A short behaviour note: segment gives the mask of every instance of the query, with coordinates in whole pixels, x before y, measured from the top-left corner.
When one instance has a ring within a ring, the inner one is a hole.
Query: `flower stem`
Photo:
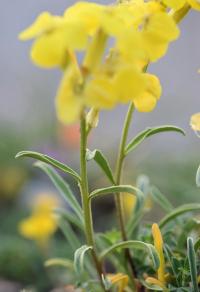
[[[103,290],[104,292],[105,290],[102,280],[103,270],[101,264],[99,260],[96,252],[96,248],[93,233],[94,235],[92,218],[91,205],[89,200],[88,183],[87,171],[86,156],[87,141],[86,122],[85,116],[84,112],[81,119],[80,128],[81,137],[80,148],[80,165],[81,181],[80,186],[82,198],[82,203],[84,218],[85,229],[85,233],[87,244],[87,245],[92,247],[92,255],[95,265]]]
[[[134,109],[134,106],[132,102],[131,102],[126,116],[122,133],[118,156],[116,168],[116,183],[118,186],[121,182],[122,173],[124,160],[125,156],[125,148],[127,140],[129,130],[131,122]],[[128,239],[127,236],[125,226],[124,214],[122,198],[120,193],[119,193],[115,195],[115,202],[117,211],[117,215],[122,238],[124,242]],[[134,287],[136,290],[136,284],[134,278],[136,277],[136,273],[131,256],[129,249],[125,249],[125,256],[130,266],[133,278],[132,278]]]

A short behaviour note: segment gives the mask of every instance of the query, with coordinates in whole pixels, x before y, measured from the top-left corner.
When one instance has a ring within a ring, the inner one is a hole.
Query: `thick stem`
[[[122,133],[120,145],[118,155],[116,170],[116,183],[118,186],[121,182],[121,179],[125,155],[124,153],[128,135],[128,133],[130,126],[134,109],[134,106],[132,102],[131,103],[128,110],[124,124],[124,127]],[[122,198],[120,193],[115,195],[115,201],[117,212],[117,216],[119,221],[119,225],[121,233],[121,236],[123,240],[124,241],[128,240],[127,236],[125,226],[124,214]],[[133,276],[132,281],[135,289],[136,291],[136,284],[134,279],[136,275],[135,267],[134,267],[133,263],[129,249],[125,249],[125,256],[131,269],[132,275]]]
[[[86,156],[87,140],[86,125],[86,121],[84,113],[83,113],[80,126],[81,139],[80,146],[80,165],[81,181],[80,186],[82,198],[82,203],[84,218],[85,229],[85,233],[87,244],[87,245],[92,247],[92,255],[96,268],[103,290],[104,292],[105,290],[102,280],[102,276],[103,272],[101,264],[96,253],[96,249],[93,234],[94,234],[93,229],[91,206],[88,196],[88,184],[87,171]]]

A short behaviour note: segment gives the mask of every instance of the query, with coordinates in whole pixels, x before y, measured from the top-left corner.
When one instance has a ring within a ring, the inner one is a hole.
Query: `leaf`
[[[146,211],[144,205],[145,207],[145,199],[147,196],[149,192],[149,188],[150,184],[149,179],[146,175],[141,175],[137,178],[136,187],[144,194],[143,198],[137,197],[136,203],[129,220],[127,226],[126,230],[127,228],[128,237],[130,237],[130,239],[133,235],[133,233],[138,225],[140,223],[143,216]]]
[[[84,260],[86,252],[87,252],[92,249],[92,246],[82,245],[84,246],[82,246],[75,251],[74,258],[74,267],[77,274],[78,275],[83,273],[84,264]]]
[[[49,177],[57,189],[65,200],[74,211],[82,223],[83,221],[83,217],[82,210],[79,203],[78,202],[72,192],[69,186],[59,174],[50,166],[45,163],[41,162],[36,162],[35,165],[36,166],[43,170]]]
[[[60,220],[58,220],[58,225],[59,227],[63,233],[65,237],[69,243],[73,252],[78,248],[79,248],[81,244],[78,238],[68,222],[67,222],[60,218]]]
[[[73,169],[62,163],[54,159],[47,155],[36,152],[30,151],[22,151],[16,154],[15,158],[28,157],[44,162],[57,168],[62,171],[71,175],[78,181],[82,180],[81,179],[79,175]]]
[[[179,234],[177,245],[180,248],[184,248],[185,244],[186,244],[188,235],[192,232],[191,231],[198,228],[200,224],[200,221],[195,218],[191,218],[189,221],[184,224],[184,226],[182,226],[180,236]]]
[[[163,209],[164,210],[167,212],[171,212],[173,210],[173,206],[172,205],[166,197],[161,193],[157,187],[153,186],[151,188],[151,195],[155,202],[160,205]]]
[[[178,272],[179,274],[178,268],[174,260],[174,257],[172,252],[170,248],[166,243],[164,246],[164,251],[168,261],[170,263],[173,273],[174,278],[175,276],[177,286],[179,287],[180,285],[178,278]]]
[[[95,161],[103,171],[106,175],[109,180],[112,184],[115,184],[115,182],[111,168],[106,158],[101,151],[96,149],[97,150],[91,151],[88,148],[87,150],[86,157],[87,161],[94,159]]]
[[[200,165],[199,167],[196,174],[196,184],[199,188],[200,186]]]
[[[198,292],[199,291],[198,287],[197,272],[197,268],[196,257],[194,247],[193,239],[190,237],[188,237],[187,242],[187,250],[189,263],[191,279],[192,283],[193,289],[194,292]]]
[[[154,268],[156,271],[159,267],[160,263],[158,254],[155,248],[152,244],[145,243],[141,241],[130,240],[128,241],[124,241],[113,245],[109,248],[103,251],[100,255],[100,259],[102,259],[102,260],[109,254],[118,249],[125,249],[127,248],[132,249],[130,248],[146,250],[148,253],[153,263]]]
[[[133,150],[139,145],[147,138],[158,133],[164,132],[168,132],[171,131],[180,133],[184,135],[185,135],[185,133],[181,128],[173,126],[174,125],[164,125],[166,126],[162,126],[156,127],[148,128],[141,132],[135,137],[134,137],[126,147],[125,150],[125,155],[126,155],[131,151]]]
[[[60,266],[71,269],[72,271],[73,267],[74,269],[73,262],[67,259],[61,258],[51,258],[53,259],[46,260],[44,264],[46,268],[47,267],[56,266]]]
[[[195,250],[196,253],[200,247],[200,238],[198,238],[198,240],[196,242],[194,246]]]
[[[197,210],[200,210],[200,204],[196,203],[192,203],[194,204],[186,204],[181,206],[177,208],[176,208],[168,214],[160,221],[159,226],[161,228],[162,228],[169,222],[173,220],[177,217],[185,213]]]
[[[53,208],[53,212],[57,215],[64,219],[65,221],[66,219],[68,223],[69,222],[80,229],[82,231],[84,230],[84,226],[82,222],[71,212],[70,212],[67,210],[59,208],[55,208],[54,210]]]
[[[90,200],[96,197],[103,196],[109,194],[116,193],[127,192],[131,194],[135,195],[143,199],[144,196],[142,192],[138,189],[130,185],[120,185],[116,186],[112,186],[104,188],[98,189],[92,192],[89,196],[89,198]]]
[[[157,285],[148,283],[145,281],[141,281],[142,283],[147,289],[157,291],[163,291],[163,288]]]

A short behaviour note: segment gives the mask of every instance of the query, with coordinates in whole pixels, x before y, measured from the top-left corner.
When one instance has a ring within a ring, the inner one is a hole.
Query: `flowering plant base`
[[[79,2],[67,9],[62,17],[45,12],[39,16],[34,24],[19,35],[22,40],[35,38],[31,53],[32,60],[38,65],[49,68],[57,66],[63,69],[63,76],[56,98],[56,106],[59,120],[66,123],[80,122],[80,168],[79,172],[47,155],[30,151],[19,152],[16,157],[30,157],[37,160],[36,165],[46,173],[63,196],[72,210],[71,212],[56,208],[58,224],[66,235],[74,255],[74,263],[67,259],[50,259],[45,265],[61,265],[73,272],[74,282],[81,291],[193,291],[198,291],[198,278],[199,262],[197,258],[197,252],[200,245],[200,239],[195,240],[189,234],[196,231],[200,223],[195,218],[191,218],[191,212],[200,211],[200,204],[189,204],[174,208],[164,195],[144,176],[140,176],[136,186],[122,184],[122,175],[125,158],[150,137],[160,133],[172,131],[184,135],[184,131],[180,128],[170,125],[147,128],[128,142],[128,134],[134,110],[145,112],[152,111],[161,96],[161,87],[158,77],[147,72],[149,63],[154,62],[164,56],[170,43],[179,36],[178,24],[187,14],[191,8],[200,9],[199,1],[192,0],[170,1],[153,1],[133,0],[131,1],[120,1],[116,4],[107,6],[89,2]],[[125,121],[120,142],[115,172],[112,170],[106,157],[101,150],[88,150],[88,136],[98,124],[98,114],[103,109],[110,110],[119,103],[130,103]],[[100,234],[94,233],[91,205],[92,201],[98,197],[114,195],[119,231]],[[94,160],[109,181],[109,186],[90,191],[88,183],[87,164],[89,160]],[[142,218],[148,210],[147,204],[149,200],[156,201],[166,214],[159,223],[144,224]],[[72,176],[80,188],[81,205],[76,199],[67,183],[56,170],[60,170]],[[124,193],[128,193],[135,201],[127,222],[125,223]],[[85,237],[83,243],[72,229],[73,224]],[[78,50],[84,52],[83,60],[79,63],[76,54]],[[109,39],[114,40],[113,48],[109,47]],[[107,267],[108,262],[112,267],[112,274]]]

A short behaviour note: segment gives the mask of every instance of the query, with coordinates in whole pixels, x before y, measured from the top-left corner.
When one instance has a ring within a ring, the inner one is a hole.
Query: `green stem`
[[[122,133],[118,156],[116,168],[116,183],[118,186],[121,182],[122,173],[125,155],[125,148],[127,140],[129,130],[131,122],[134,109],[134,106],[132,102],[131,102],[126,116]],[[128,240],[125,227],[124,213],[123,206],[122,198],[120,193],[119,193],[115,195],[115,201],[117,213],[122,240],[124,241]],[[129,249],[125,249],[125,257],[126,257],[132,272],[132,280],[135,291],[136,291],[136,284],[134,279],[136,275],[135,267],[134,267],[133,263]]]
[[[89,198],[88,186],[87,169],[86,156],[87,140],[86,123],[85,114],[83,113],[80,126],[81,139],[80,146],[80,165],[81,181],[80,186],[82,198],[82,204],[84,216],[85,232],[86,239],[87,243],[88,246],[92,246],[92,255],[96,268],[103,290],[104,292],[105,290],[102,280],[103,269],[99,260],[96,252],[96,248],[93,235],[94,233],[93,228],[92,215],[90,202],[88,196]]]

